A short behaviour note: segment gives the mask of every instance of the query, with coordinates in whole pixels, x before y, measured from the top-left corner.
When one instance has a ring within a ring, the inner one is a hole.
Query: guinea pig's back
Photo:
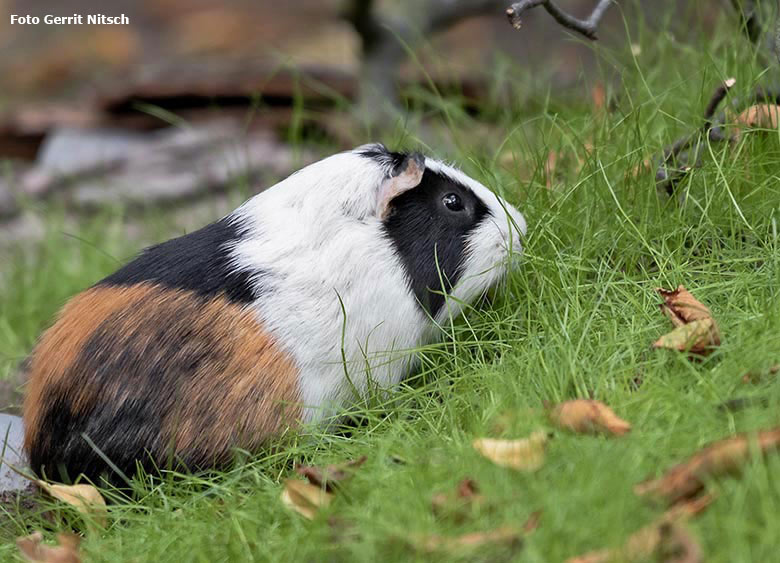
[[[225,291],[204,292],[191,287],[179,287],[158,278],[120,282],[116,274],[70,300],[53,326],[43,335],[34,352],[24,410],[26,447],[32,469],[54,479],[74,479],[80,472],[94,480],[109,467],[103,457],[130,476],[135,472],[136,460],[149,468],[165,468],[171,461],[183,463],[187,468],[212,467],[228,461],[234,448],[255,449],[270,437],[300,418],[297,371],[292,360],[265,331],[251,308]],[[151,259],[146,250],[136,261]],[[126,268],[144,271],[132,262]],[[176,260],[188,258],[178,252]],[[151,271],[162,272],[161,265]]]

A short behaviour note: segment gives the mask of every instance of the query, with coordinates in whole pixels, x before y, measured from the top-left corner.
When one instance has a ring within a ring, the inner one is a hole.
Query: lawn
[[[738,80],[729,98],[743,96],[770,76],[756,65],[752,52],[724,16],[713,39],[692,29],[685,40],[641,27],[619,50],[597,47],[602,68],[586,82],[606,85],[607,107],[595,108],[590,96],[527,89],[522,74],[501,80],[515,93],[510,104],[487,101],[482,111],[464,111],[456,95],[412,93],[420,102],[403,130],[379,136],[390,146],[423,146],[427,152],[451,160],[517,205],[529,221],[523,263],[498,292],[449,328],[442,344],[420,351],[421,371],[385,400],[354,409],[345,428],[327,434],[313,430],[277,451],[258,453],[224,474],[152,481],[139,478],[133,499],[114,499],[107,529],[87,532],[81,548],[87,561],[454,560],[558,561],[602,547],[615,547],[664,511],[633,493],[634,485],[687,458],[707,443],[736,433],[780,426],[780,381],[766,372],[780,361],[780,177],[780,139],[776,131],[746,133],[735,144],[705,146],[701,167],[691,171],[672,198],[656,193],[653,171],[638,166],[680,135],[700,127],[703,109],[718,83],[731,75]],[[132,219],[120,209],[106,211],[65,234],[61,208],[35,208],[51,217],[45,241],[7,253],[0,271],[0,377],[10,373],[67,298],[106,275],[138,250],[142,241],[124,234]],[[776,561],[780,538],[780,455],[749,460],[740,476],[709,480],[714,503],[687,524],[708,561]],[[650,348],[672,325],[660,311],[656,287],[675,288],[681,283],[711,309],[722,333],[722,344],[708,357],[693,362],[685,353]],[[312,522],[286,508],[280,500],[283,479],[294,477],[293,463],[322,465],[363,457],[368,460]],[[632,432],[620,437],[578,435],[552,427],[542,405],[579,397],[601,399],[632,424]],[[537,429],[552,431],[543,466],[533,473],[499,467],[479,455],[470,444],[477,437],[525,438]],[[420,537],[432,534],[450,536],[507,526],[520,527],[535,511],[541,511],[539,525],[515,552],[499,546],[429,554],[420,549]],[[64,510],[55,526],[39,515],[9,506],[4,511],[2,559],[15,558],[14,538],[42,528],[49,537],[79,517]],[[487,501],[458,521],[433,514],[432,495],[452,491],[465,476],[474,479]],[[171,236],[160,211],[144,219],[143,244]],[[719,405],[734,398],[757,398],[730,412]],[[765,374],[752,383],[743,382],[744,373]],[[423,116],[427,124],[423,140],[416,133]],[[546,165],[551,151],[556,154],[555,170]]]

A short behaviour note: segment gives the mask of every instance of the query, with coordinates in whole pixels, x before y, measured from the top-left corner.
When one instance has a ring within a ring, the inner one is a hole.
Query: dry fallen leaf
[[[780,106],[772,104],[756,104],[742,111],[734,120],[735,124],[741,128],[777,129],[780,121]],[[740,135],[739,128],[734,134],[734,138],[738,139]]]
[[[712,318],[711,311],[699,301],[683,286],[679,285],[676,290],[666,290],[662,288],[655,289],[665,301],[660,307],[662,311],[669,317],[676,326],[681,326],[684,324],[703,319]]]
[[[475,511],[487,506],[486,498],[479,493],[479,488],[477,484],[473,479],[465,478],[458,485],[453,493],[439,493],[434,495],[431,503],[434,514],[441,518],[449,518],[458,523],[465,521],[469,515]]]
[[[692,539],[681,523],[700,512],[710,504],[711,497],[706,496],[688,503],[682,503],[670,509],[650,524],[641,528],[629,536],[622,546],[618,548],[597,550],[584,555],[567,559],[565,563],[608,563],[616,561],[645,561],[654,556],[657,560],[666,562],[693,563],[700,561],[701,553],[697,543]],[[699,558],[681,558],[690,556]]]
[[[563,428],[580,433],[597,433],[602,432],[617,435],[623,435],[631,430],[631,425],[617,416],[609,407],[600,401],[584,399],[577,399],[564,402],[554,406],[549,410],[549,415],[553,422]]]
[[[671,468],[660,477],[639,484],[634,488],[637,494],[650,497],[670,504],[697,494],[702,490],[707,479],[738,473],[742,467],[751,457],[753,450],[751,443],[755,442],[758,452],[765,454],[780,448],[780,428],[759,431],[758,434],[741,434],[718,441],[704,448],[687,460]]]
[[[549,151],[546,159],[544,168],[546,181],[546,186],[548,189],[552,189],[555,175],[558,158],[559,154],[554,151]]]
[[[284,482],[284,488],[281,495],[281,499],[284,505],[302,515],[308,519],[314,519],[318,511],[322,507],[327,507],[332,500],[333,495],[318,487],[301,480],[295,479],[286,479]]]
[[[715,326],[713,319],[702,319],[676,328],[672,331],[660,337],[653,345],[654,348],[663,348],[689,352],[695,354],[705,355],[711,352],[713,347],[718,345],[719,341],[713,337],[713,330]]]
[[[498,465],[524,471],[533,471],[541,467],[544,461],[544,452],[546,443],[549,435],[543,431],[536,431],[527,438],[523,439],[511,440],[492,439],[488,438],[476,439],[472,442],[473,447],[482,455]]]
[[[530,514],[523,525],[522,529],[524,534],[528,535],[535,531],[538,527],[542,514],[542,510],[537,510]]]
[[[742,383],[755,383],[759,382],[762,378],[762,373],[746,372],[742,377]],[[775,364],[766,371],[766,375],[777,375],[780,371],[780,364]]]
[[[52,497],[72,506],[81,513],[87,515],[92,516],[97,524],[102,527],[107,526],[107,507],[104,499],[99,491],[94,486],[86,484],[69,485],[51,484],[41,480],[33,481],[45,492]]]
[[[590,92],[591,96],[592,104],[595,112],[600,112],[604,110],[606,106],[606,92],[603,82],[596,82],[592,87]]]
[[[425,536],[411,537],[411,544],[416,550],[426,553],[444,552],[453,556],[460,556],[474,549],[492,546],[501,546],[514,549],[522,547],[523,533],[511,527],[501,527],[494,530],[483,532],[475,532],[453,537],[443,536],[434,534]]]
[[[367,460],[367,456],[362,456],[361,458],[344,463],[331,465],[325,467],[307,466],[298,466],[294,469],[298,474],[304,477],[313,485],[324,489],[329,492],[333,492],[335,488],[342,484],[353,476],[355,471]]]
[[[39,563],[80,563],[81,559],[78,550],[81,538],[75,534],[67,533],[60,533],[57,535],[58,545],[50,546],[43,543],[43,535],[39,532],[35,532],[29,536],[18,538],[16,544],[24,558],[29,561]]]
[[[645,157],[636,165],[627,171],[626,178],[636,178],[640,176],[650,172],[653,167],[653,160],[649,157]]]
[[[13,465],[5,462],[5,465],[15,473],[28,480],[50,496],[74,507],[78,512],[93,517],[88,522],[93,522],[104,528],[107,524],[107,507],[104,499],[96,487],[88,484],[67,485],[57,484],[52,484],[34,477],[17,468]]]
[[[687,351],[694,354],[706,355],[710,353],[712,349],[720,344],[720,334],[716,323],[709,309],[695,298],[687,289],[681,285],[675,290],[656,289],[665,302],[660,306],[665,315],[670,319],[676,328],[669,333],[661,337],[654,343],[652,347]]]
[[[670,523],[659,526],[660,536],[660,543],[657,549],[659,559],[665,563],[701,563],[703,560],[702,550],[698,543],[687,528],[679,524]]]

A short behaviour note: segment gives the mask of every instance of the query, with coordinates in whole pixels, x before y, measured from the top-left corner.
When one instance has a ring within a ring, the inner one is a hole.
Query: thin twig
[[[732,136],[725,134],[724,127],[729,116],[726,111],[721,111],[715,116],[715,112],[735,82],[732,77],[720,84],[711,97],[705,109],[702,126],[697,130],[678,139],[663,149],[659,164],[656,171],[656,185],[659,191],[664,191],[671,196],[674,192],[675,185],[680,181],[694,168],[700,166],[701,162],[699,149],[701,140],[705,137],[711,142],[732,141]],[[747,99],[736,99],[731,103],[732,110],[737,113],[741,110],[758,103],[767,103],[776,104],[780,103],[780,90],[770,89],[758,86]]]
[[[699,164],[698,144],[703,134],[708,134],[713,128],[713,115],[729,90],[733,87],[736,82],[735,78],[729,78],[719,85],[711,97],[705,109],[703,123],[699,129],[676,140],[671,144],[664,148],[656,174],[657,188],[672,196],[675,184],[681,180],[691,169]],[[694,158],[691,159],[688,150],[694,143],[697,145],[694,151]],[[675,165],[671,169],[670,165]],[[722,140],[718,138],[713,140]]]
[[[600,0],[587,19],[579,19],[565,12],[561,9],[551,0],[522,0],[513,4],[506,10],[506,14],[512,26],[516,29],[520,29],[521,25],[521,17],[523,13],[529,9],[542,5],[549,14],[561,25],[571,30],[578,32],[592,40],[597,40],[596,32],[601,19],[613,0]]]

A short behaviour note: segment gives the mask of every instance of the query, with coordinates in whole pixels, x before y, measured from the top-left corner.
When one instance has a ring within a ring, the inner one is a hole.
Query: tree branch
[[[596,32],[601,19],[613,0],[600,0],[587,19],[579,19],[563,11],[551,0],[522,0],[513,4],[506,10],[506,14],[512,26],[516,29],[521,29],[521,17],[524,12],[532,8],[542,5],[549,14],[560,24],[569,29],[580,33],[591,40],[597,40]]]
[[[734,79],[727,79],[714,92],[705,110],[702,126],[692,134],[685,135],[666,147],[663,152],[656,170],[656,186],[659,191],[665,191],[669,196],[673,195],[675,186],[694,168],[701,165],[700,145],[705,137],[709,141],[715,143],[726,141],[730,142],[735,138],[726,134],[724,126],[729,116],[726,111],[722,111],[715,115],[715,111],[725,97],[728,91],[735,83]],[[747,99],[736,99],[731,103],[732,110],[738,113],[742,110],[754,105],[763,103],[776,104],[780,103],[780,90],[768,89],[758,86]]]

